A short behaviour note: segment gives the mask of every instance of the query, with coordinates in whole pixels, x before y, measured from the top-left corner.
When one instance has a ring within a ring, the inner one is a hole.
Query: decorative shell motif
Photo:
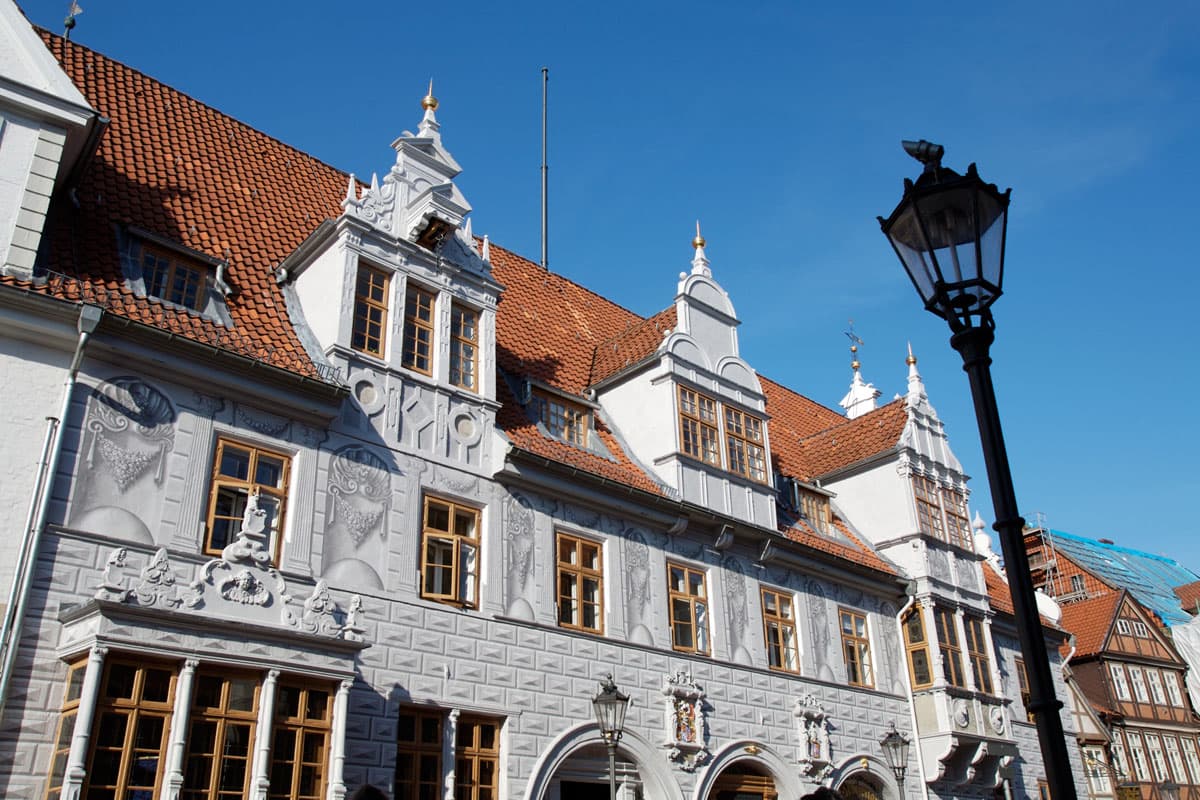
[[[381,539],[386,537],[386,525],[380,526],[380,522],[386,512],[391,493],[390,473],[385,462],[371,451],[361,445],[351,445],[337,451],[332,461],[329,492],[332,498],[331,523],[340,522],[348,529],[356,546],[371,532],[379,526]]]

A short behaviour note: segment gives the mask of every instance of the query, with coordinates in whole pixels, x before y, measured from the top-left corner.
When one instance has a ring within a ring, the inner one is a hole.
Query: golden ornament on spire
[[[701,234],[699,221],[697,219],[696,224],[696,235],[692,243],[694,248],[701,248],[706,245],[706,241]]]
[[[908,343],[908,353],[907,357],[905,361],[906,365],[911,366],[917,364],[917,359],[914,355],[912,350],[911,343]]]
[[[429,84],[428,94],[422,99],[421,104],[424,109],[429,110],[436,110],[438,106],[438,102],[437,98],[433,96],[433,80],[431,77]]]

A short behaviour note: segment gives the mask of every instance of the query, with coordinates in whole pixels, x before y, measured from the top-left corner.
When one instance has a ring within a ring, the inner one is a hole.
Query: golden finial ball
[[[917,359],[914,355],[910,355],[906,357],[905,363],[910,366],[917,364]]]
[[[437,98],[431,94],[427,94],[421,101],[422,108],[428,110],[436,110],[439,104]]]
[[[861,365],[859,361],[855,360],[851,362],[852,370],[856,370],[860,369]]]
[[[694,248],[701,248],[706,245],[706,241],[703,236],[697,234],[694,238],[692,242]]]

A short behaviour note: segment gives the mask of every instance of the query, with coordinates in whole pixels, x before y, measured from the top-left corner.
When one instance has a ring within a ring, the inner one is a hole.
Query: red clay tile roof
[[[984,563],[983,568],[985,583],[991,607],[995,612],[1013,614],[1014,609],[1009,588],[1005,579],[995,571],[990,564]]]
[[[282,294],[274,279],[274,269],[323,219],[339,215],[347,175],[124,65],[63,38],[42,32],[46,45],[92,106],[111,121],[77,190],[78,210],[67,209],[48,232],[47,269],[68,276],[41,286],[22,286],[72,300],[84,299],[104,305],[111,312],[309,376],[317,373],[289,322]],[[235,326],[231,329],[182,309],[136,296],[124,286],[114,227],[132,225],[229,264],[228,280],[236,291],[226,302]]]
[[[839,424],[801,440],[796,453],[799,468],[806,471],[805,478],[823,476],[896,446],[908,420],[905,402],[901,397],[873,411],[851,420],[844,420]]]
[[[317,373],[291,325],[273,270],[324,220],[338,215],[349,176],[122,64],[62,38],[42,32],[48,47],[94,108],[112,120],[78,189],[79,209],[67,211],[47,232],[47,269],[68,277],[22,287],[70,299],[100,302],[116,314],[308,375]],[[592,383],[650,355],[676,322],[674,305],[646,319],[495,244],[490,250],[494,276],[505,288],[497,310],[497,363],[509,375],[539,381],[580,396]],[[233,329],[178,308],[135,295],[124,286],[114,227],[134,226],[228,264],[235,292],[228,300]],[[776,467],[797,477],[810,478],[822,464],[844,458],[845,440],[832,458],[819,458],[814,434],[828,428],[853,434],[857,454],[874,442],[883,450],[895,444],[876,429],[891,428],[896,409],[890,406],[847,424],[838,413],[764,378]],[[623,451],[601,416],[596,432],[613,456],[611,460],[543,435],[500,379],[498,424],[517,448],[647,492],[662,494],[663,488]],[[842,532],[857,548],[799,528],[788,528],[784,534],[800,543],[888,573],[895,572],[839,521]]]
[[[1060,627],[1075,635],[1076,657],[1095,655],[1102,650],[1109,631],[1113,624],[1118,608],[1125,595],[1123,591],[1063,605]]]
[[[1191,614],[1195,615],[1200,607],[1200,581],[1197,581],[1175,587],[1173,591],[1180,600],[1181,608]]]
[[[653,353],[665,337],[666,332],[673,330],[677,323],[676,309],[673,305],[648,318],[633,323],[615,336],[598,344],[596,348],[589,383],[595,384],[627,367],[637,364]]]
[[[832,522],[840,534],[850,541],[853,545],[843,543],[814,531],[803,521],[795,520],[790,526],[782,520],[778,529],[788,538],[813,549],[828,553],[891,575],[899,574],[894,566],[880,558],[877,553],[851,530],[844,520],[834,516]]]

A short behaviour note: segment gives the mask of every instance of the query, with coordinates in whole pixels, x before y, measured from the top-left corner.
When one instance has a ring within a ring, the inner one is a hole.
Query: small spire
[[[917,368],[917,359],[913,353],[910,342],[908,345],[908,354],[905,362],[908,366],[908,387],[907,398],[910,404],[914,404],[927,397],[926,390]]]
[[[696,235],[692,242],[695,252],[692,261],[692,274],[701,274],[711,277],[710,263],[706,256],[705,251],[706,239],[701,235],[699,219],[696,223]]]
[[[488,235],[484,234],[482,245],[481,260],[486,264],[490,264],[490,244]]]
[[[357,201],[357,187],[355,177],[352,172],[349,176],[346,195],[344,199],[344,203],[353,203]]]
[[[437,99],[433,94],[433,78],[431,77],[429,82],[429,86],[427,94],[422,100],[421,103],[422,108],[428,111],[433,111],[437,109],[439,104]]]

